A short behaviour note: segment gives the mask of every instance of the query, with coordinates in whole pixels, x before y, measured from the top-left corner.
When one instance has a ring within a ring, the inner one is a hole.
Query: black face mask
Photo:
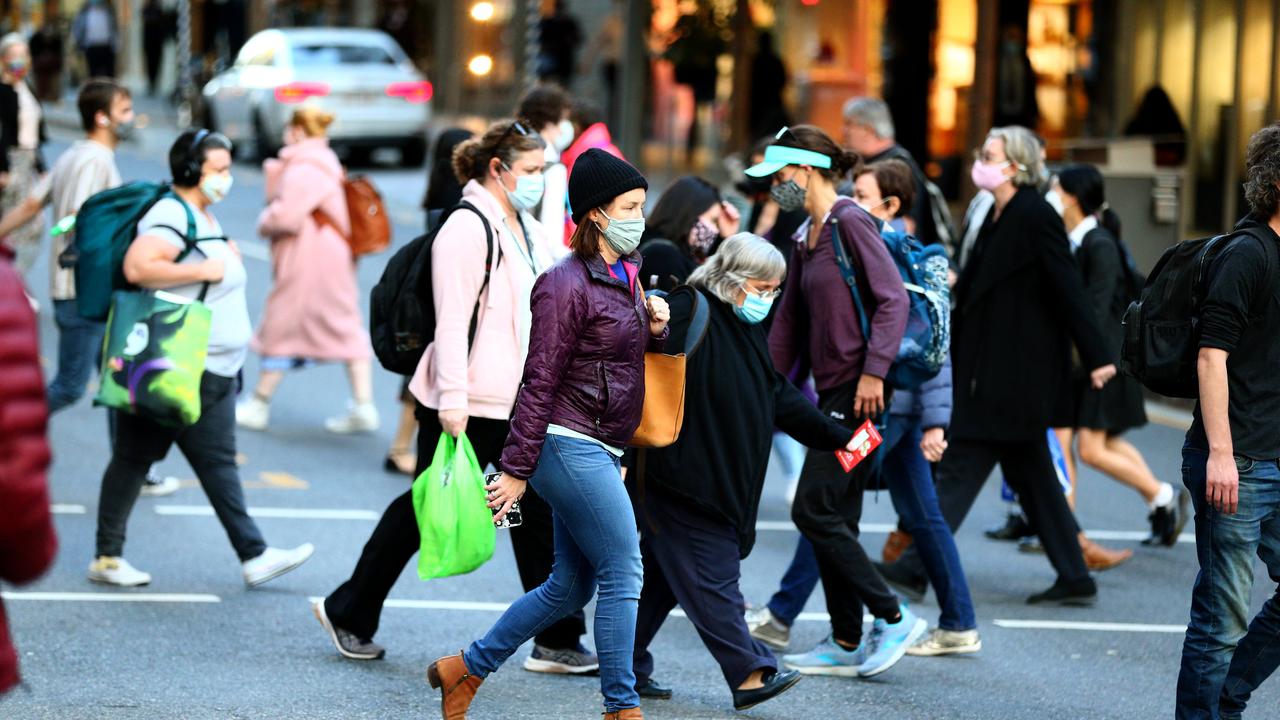
[[[744,196],[753,197],[769,193],[771,189],[772,181],[770,177],[756,178],[748,177],[737,183],[736,187]]]

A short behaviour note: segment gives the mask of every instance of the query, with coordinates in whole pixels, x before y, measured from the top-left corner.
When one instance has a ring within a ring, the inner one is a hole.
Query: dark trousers
[[[893,621],[900,615],[899,601],[878,574],[860,543],[858,526],[861,516],[864,490],[871,464],[864,461],[850,473],[845,472],[832,452],[811,450],[807,455],[792,508],[792,520],[814,547],[835,638],[852,646],[860,643],[865,605],[876,618]],[[819,410],[852,430],[863,422],[853,414],[856,383],[848,384],[819,393]]]
[[[634,669],[638,686],[644,684],[654,673],[654,659],[648,647],[672,609],[679,604],[720,667],[730,689],[736,689],[756,670],[777,670],[777,663],[769,649],[751,636],[743,614],[745,602],[740,589],[740,545],[736,529],[727,523],[687,507],[682,502],[648,491],[642,501],[636,501],[636,516],[641,529],[641,549],[644,565],[644,583],[639,602],[635,642]]]
[[[325,602],[326,612],[334,624],[365,639],[372,638],[377,631],[384,602],[404,568],[420,547],[421,541],[410,490],[393,500],[385,511],[364,549],[351,577],[328,596]],[[551,509],[529,486],[521,503],[524,533],[512,538],[519,570],[526,592],[541,585],[550,575],[553,557]],[[481,467],[498,462],[510,428],[507,421],[473,417],[468,420],[467,433]],[[430,465],[442,431],[437,411],[418,405],[415,413],[419,422],[417,475]],[[556,649],[575,648],[585,629],[585,615],[580,611],[549,627],[535,639],[538,644]]]
[[[1039,434],[1035,439],[1021,442],[988,442],[953,439],[937,470],[937,489],[939,503],[943,516],[953,533],[958,530],[996,464],[1000,464],[1005,480],[1017,494],[1019,502],[1031,525],[1037,529],[1049,560],[1063,581],[1081,581],[1089,575],[1077,539],[1079,530],[1056,475],[1046,441]],[[899,562],[902,567],[921,577],[925,577],[925,569],[914,546],[905,551]]]
[[[127,522],[150,466],[164,458],[175,442],[194,470],[206,495],[241,561],[257,558],[267,547],[258,526],[248,515],[236,462],[235,421],[236,379],[205,372],[201,380],[200,395],[202,412],[198,422],[186,428],[167,427],[145,418],[116,412],[112,456],[103,478],[98,510],[97,551],[98,556],[122,556]]]
[[[99,46],[93,46],[83,49],[89,77],[94,78],[114,78],[116,73],[116,53],[111,45],[103,45]]]

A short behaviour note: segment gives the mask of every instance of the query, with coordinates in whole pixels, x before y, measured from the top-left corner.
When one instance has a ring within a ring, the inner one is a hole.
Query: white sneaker
[[[349,409],[346,415],[330,418],[325,421],[325,426],[328,431],[337,434],[347,434],[376,431],[380,425],[379,415],[373,402],[357,403],[349,403]]]
[[[236,423],[241,427],[252,430],[261,431],[268,429],[270,414],[270,404],[253,394],[247,399],[236,406]]]
[[[251,588],[271,580],[295,569],[308,560],[314,552],[314,546],[308,542],[296,548],[287,550],[269,547],[260,555],[243,563],[243,574],[246,585]]]
[[[148,472],[141,490],[141,495],[151,497],[162,497],[174,494],[180,488],[181,482],[177,477],[167,476],[162,477],[153,471]]]
[[[123,557],[100,556],[89,566],[88,579],[93,582],[122,587],[133,587],[147,585],[151,582],[151,575],[133,568]]]

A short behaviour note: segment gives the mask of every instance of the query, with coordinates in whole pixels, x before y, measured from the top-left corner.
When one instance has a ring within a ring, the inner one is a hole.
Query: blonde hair
[[[1003,143],[1006,156],[1017,172],[1012,179],[1014,186],[1035,186],[1040,182],[1043,169],[1043,163],[1040,156],[1041,146],[1035,135],[1025,127],[1018,126],[995,127],[988,132],[987,140],[1000,139]]]
[[[295,110],[290,121],[290,126],[301,128],[308,137],[323,137],[327,129],[335,120],[335,115],[331,112],[325,111],[315,106],[304,106]]]

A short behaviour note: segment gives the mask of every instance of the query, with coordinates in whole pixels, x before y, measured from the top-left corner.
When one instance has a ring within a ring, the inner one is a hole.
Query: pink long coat
[[[269,160],[264,164],[267,204],[258,219],[258,233],[270,239],[274,282],[251,347],[262,356],[337,361],[365,360],[371,356],[370,341],[359,309],[355,265],[346,241],[332,226],[318,224],[312,213],[318,208],[345,233],[349,232],[348,212],[341,184],[343,169],[325,138],[310,138],[281,149],[279,160]]]

